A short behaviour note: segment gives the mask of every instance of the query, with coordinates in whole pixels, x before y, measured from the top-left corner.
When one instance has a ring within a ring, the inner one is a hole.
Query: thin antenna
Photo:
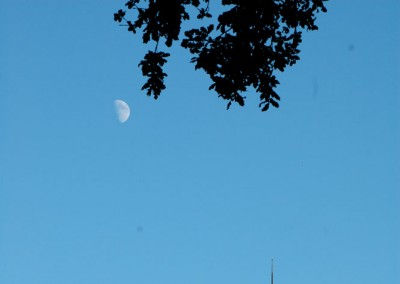
[[[273,259],[271,259],[271,284],[275,283],[274,282],[273,273]]]

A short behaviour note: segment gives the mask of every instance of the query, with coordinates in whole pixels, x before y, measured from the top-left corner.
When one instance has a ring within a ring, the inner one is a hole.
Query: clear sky
[[[281,108],[262,113],[257,106],[258,98],[250,91],[245,109],[235,106],[226,112],[225,103],[208,90],[209,80],[202,71],[195,71],[186,50],[177,49],[167,66],[167,89],[157,102],[140,91],[143,80],[137,65],[146,50],[138,40],[114,22],[112,15],[125,1],[99,1],[1,0],[0,17],[0,284],[129,283],[191,283],[268,283],[269,261],[275,259],[275,284],[400,283],[399,241],[400,175],[400,54],[400,2],[396,0],[339,0],[328,3],[328,13],[318,17],[319,31],[306,34],[302,45],[301,61],[279,77],[281,84],[278,91],[282,98]],[[133,112],[126,123],[120,124],[114,114],[114,99],[126,100]]]

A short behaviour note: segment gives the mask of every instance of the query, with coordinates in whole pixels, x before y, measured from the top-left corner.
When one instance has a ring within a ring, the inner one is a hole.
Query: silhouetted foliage
[[[251,85],[260,95],[260,106],[264,112],[271,106],[279,107],[280,96],[274,90],[279,83],[275,74],[276,70],[283,72],[287,66],[294,65],[299,58],[299,51],[298,47],[302,40],[302,30],[317,30],[315,19],[318,12],[327,12],[324,4],[325,0],[220,0],[227,9],[218,16],[216,26],[211,24],[192,29],[184,32],[185,37],[181,42],[181,46],[189,50],[193,55],[191,62],[195,64],[195,69],[203,69],[209,76],[213,82],[208,89],[214,89],[219,96],[228,101],[227,109],[234,101],[243,107],[245,97],[241,95]],[[162,68],[170,54],[158,51],[159,41],[164,39],[166,48],[171,47],[174,41],[178,41],[182,22],[190,19],[188,8],[196,8],[197,19],[211,18],[209,0],[129,0],[125,5],[128,10],[134,11],[134,21],[126,19],[126,10],[120,10],[114,14],[114,20],[118,22],[124,22],[130,32],[135,33],[141,29],[143,43],[155,42],[155,50],[148,52],[140,63],[143,75],[148,78],[147,82],[143,85],[142,90],[147,90],[147,95],[153,95],[156,100],[165,87],[164,79],[167,75]]]

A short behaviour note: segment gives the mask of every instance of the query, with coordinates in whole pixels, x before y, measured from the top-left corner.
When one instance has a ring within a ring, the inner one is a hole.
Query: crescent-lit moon
[[[130,115],[130,110],[129,105],[125,102],[121,100],[118,99],[114,101],[115,109],[118,119],[120,123],[123,123],[127,121]]]

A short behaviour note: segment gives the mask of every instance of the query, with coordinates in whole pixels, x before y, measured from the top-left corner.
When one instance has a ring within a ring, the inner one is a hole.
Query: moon
[[[125,102],[121,100],[118,99],[114,101],[115,109],[118,119],[120,123],[123,123],[127,121],[130,115],[130,110],[129,105]]]

